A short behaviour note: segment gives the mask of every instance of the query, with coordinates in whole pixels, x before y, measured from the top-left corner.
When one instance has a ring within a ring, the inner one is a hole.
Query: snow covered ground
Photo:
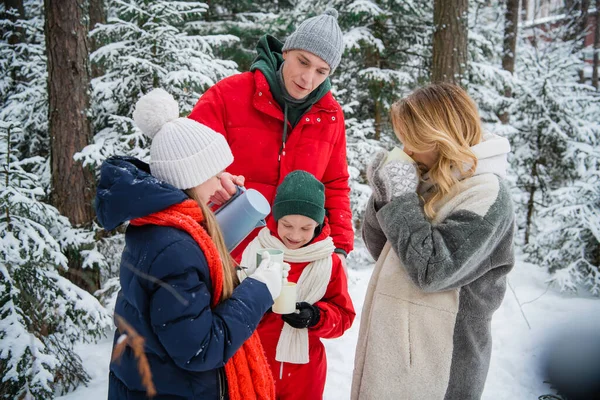
[[[491,365],[483,398],[488,400],[517,399],[537,399],[541,394],[554,393],[541,377],[539,363],[549,336],[561,327],[572,326],[582,319],[597,319],[600,314],[600,299],[580,294],[562,293],[545,283],[548,275],[541,269],[533,265],[519,261],[508,279],[515,293],[509,289],[501,307],[496,313],[492,324],[494,341]],[[325,400],[349,399],[355,345],[358,334],[360,312],[372,268],[360,268],[349,271],[349,287],[358,315],[352,327],[342,338],[325,341],[329,364]],[[107,396],[108,367],[112,340],[108,338],[97,344],[80,346],[78,350],[92,379],[89,385],[58,399],[64,400],[84,399],[89,400],[104,400]],[[522,314],[518,301],[522,304]]]

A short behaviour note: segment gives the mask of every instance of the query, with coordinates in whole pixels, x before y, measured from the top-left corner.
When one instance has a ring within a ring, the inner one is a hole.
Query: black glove
[[[296,303],[296,307],[299,313],[284,314],[282,317],[283,321],[287,323],[291,326],[298,329],[309,328],[313,327],[319,322],[320,318],[320,311],[318,307],[310,304],[306,302],[299,302],[301,303]]]

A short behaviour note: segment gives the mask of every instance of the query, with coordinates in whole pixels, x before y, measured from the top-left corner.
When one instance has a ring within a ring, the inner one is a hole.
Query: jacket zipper
[[[282,145],[281,145],[278,157],[278,162],[281,162],[281,159],[282,155],[285,156],[285,147],[287,139],[288,133],[287,134],[288,122],[287,114],[288,110],[288,106],[286,102],[284,108],[284,122],[282,138]]]
[[[219,368],[218,370],[219,392],[219,399],[221,400],[225,400],[225,392],[224,388],[225,384],[224,379],[224,375],[223,377],[224,372],[223,368]]]

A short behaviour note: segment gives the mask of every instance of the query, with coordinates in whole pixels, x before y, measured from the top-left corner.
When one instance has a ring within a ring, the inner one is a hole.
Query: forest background
[[[132,110],[138,97],[159,86],[175,96],[185,117],[205,90],[225,76],[249,70],[258,38],[267,32],[283,40],[301,21],[332,6],[339,10],[339,23],[344,35],[345,55],[332,78],[333,94],[345,110],[352,207],[357,244],[349,259],[350,273],[372,263],[360,240],[360,221],[370,192],[365,179],[366,166],[376,151],[396,145],[388,115],[391,104],[416,88],[437,81],[452,81],[465,87],[478,104],[486,130],[509,138],[512,146],[509,177],[518,216],[517,248],[528,265],[548,271],[548,285],[585,296],[600,296],[600,93],[598,89],[598,0],[531,1],[507,0],[304,0],[254,1],[216,0],[211,2],[132,0],[4,0],[0,6],[0,379],[0,397],[46,399],[75,390],[90,378],[74,346],[104,338],[112,328],[113,301],[119,288],[118,271],[125,229],[107,233],[96,223],[92,205],[99,166],[106,157],[119,154],[149,159],[149,142],[132,122]]]

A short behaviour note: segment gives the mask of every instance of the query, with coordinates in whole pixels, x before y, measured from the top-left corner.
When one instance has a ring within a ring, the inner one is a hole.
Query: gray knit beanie
[[[233,162],[233,155],[223,135],[198,122],[188,118],[179,118],[179,106],[173,97],[163,89],[155,89],[140,98],[136,104],[133,114],[133,120],[146,136],[152,139],[150,154],[150,169],[153,176],[180,189],[188,189],[198,186],[225,169]]]
[[[338,13],[334,8],[327,8],[323,14],[308,19],[301,23],[299,27],[287,39],[283,47],[282,51],[293,50],[305,50],[323,59],[329,66],[332,74],[338,66],[340,62],[344,49],[343,36],[337,21]]]

